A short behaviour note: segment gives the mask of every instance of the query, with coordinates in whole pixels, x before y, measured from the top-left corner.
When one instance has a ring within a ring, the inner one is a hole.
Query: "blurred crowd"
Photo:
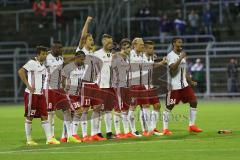
[[[218,8],[213,9],[210,3],[206,3],[203,7],[197,8],[198,7],[191,8],[193,9],[188,8],[186,16],[184,20],[183,10],[177,9],[171,11],[159,11],[158,15],[149,7],[145,5],[145,6],[139,9],[135,16],[140,18],[147,17],[155,17],[160,15],[159,20],[159,33],[164,41],[164,36],[173,35],[185,35],[208,34],[213,34],[213,28],[219,24],[219,17]],[[223,14],[225,21],[230,21],[234,22],[238,16],[240,18],[240,1],[236,1],[236,3],[230,5],[223,0]],[[149,21],[143,20],[140,26],[141,33],[145,33],[146,37],[151,31],[149,28]],[[224,15],[231,15],[230,17]],[[207,1],[209,2],[209,0],[205,0]]]
[[[62,4],[61,0],[52,0],[48,1],[44,0],[33,0],[32,3],[32,8],[34,11],[35,16],[41,19],[41,18],[46,17],[48,12],[47,13],[47,9],[50,9],[52,15],[56,16],[56,20],[58,24],[61,24],[62,20]],[[41,22],[39,25],[39,28],[43,28],[43,24]]]

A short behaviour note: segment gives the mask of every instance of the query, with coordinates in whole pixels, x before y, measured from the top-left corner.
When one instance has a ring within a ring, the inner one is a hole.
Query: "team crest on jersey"
[[[52,103],[49,103],[48,108],[51,109],[52,109]]]

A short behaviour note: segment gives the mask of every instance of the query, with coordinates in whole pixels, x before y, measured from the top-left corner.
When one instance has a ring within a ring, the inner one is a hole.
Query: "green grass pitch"
[[[239,159],[240,153],[240,101],[232,100],[213,100],[211,101],[200,101],[197,122],[198,126],[202,128],[204,132],[199,134],[190,134],[187,132],[188,118],[188,105],[182,104],[178,106],[174,109],[169,127],[173,132],[173,136],[163,136],[159,137],[155,136],[133,139],[115,140],[101,142],[97,142],[76,144],[62,144],[57,146],[51,145],[45,145],[45,138],[39,119],[34,120],[32,137],[39,143],[39,146],[33,147],[26,147],[25,142],[23,108],[23,104],[15,105],[0,105],[0,115],[0,160],[16,159],[19,160],[28,160],[32,159],[37,160],[58,160],[63,159],[67,160],[72,159],[85,160],[129,160],[140,160],[161,159],[172,160],[170,159],[199,160],[204,160],[208,159],[212,160],[216,159],[221,160],[225,159],[229,160],[234,159]],[[61,136],[62,126],[62,122],[56,118],[56,127],[55,131],[57,139]],[[217,134],[218,129],[229,129],[233,130],[233,134]],[[160,120],[158,125],[161,129],[162,126],[162,121]]]

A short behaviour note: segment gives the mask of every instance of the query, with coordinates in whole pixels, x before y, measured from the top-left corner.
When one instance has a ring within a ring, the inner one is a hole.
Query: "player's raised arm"
[[[81,35],[79,42],[79,47],[80,49],[83,48],[83,47],[85,43],[85,39],[86,35],[88,32],[89,25],[92,20],[92,17],[88,16],[86,21],[82,30]]]
[[[27,79],[26,72],[26,71],[23,67],[18,70],[18,74],[20,78],[26,86],[30,91],[32,93],[34,93],[35,89],[32,87],[30,85]]]

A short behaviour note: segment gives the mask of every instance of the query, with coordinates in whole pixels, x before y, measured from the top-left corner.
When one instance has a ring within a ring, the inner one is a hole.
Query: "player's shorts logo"
[[[48,109],[52,109],[52,103],[49,103],[48,107],[50,108]]]
[[[31,110],[30,112],[30,116],[34,116],[36,114],[36,110]]]
[[[176,103],[176,99],[170,99],[170,101],[169,105],[174,105]]]

